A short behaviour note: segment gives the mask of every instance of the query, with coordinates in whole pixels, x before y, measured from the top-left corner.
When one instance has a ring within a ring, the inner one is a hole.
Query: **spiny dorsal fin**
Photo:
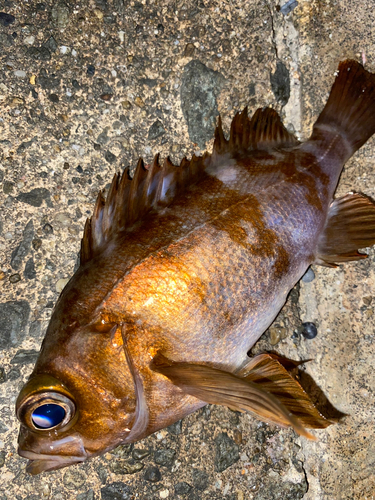
[[[319,239],[317,251],[316,263],[330,267],[336,267],[336,263],[364,259],[368,255],[361,253],[357,250],[374,245],[375,241],[375,203],[368,197],[359,193],[350,193],[342,197],[335,199],[330,206],[325,227]]]
[[[267,150],[277,148],[287,148],[295,146],[299,143],[295,137],[284,127],[277,112],[271,108],[258,109],[250,120],[247,111],[247,106],[241,113],[237,113],[232,121],[229,140],[226,140],[222,129],[221,119],[219,118],[218,126],[215,132],[215,138],[214,149],[217,154],[231,153],[236,153],[246,150]]]
[[[143,160],[139,160],[132,180],[129,174],[129,168],[125,169],[122,175],[119,173],[115,174],[106,199],[101,190],[98,195],[92,217],[86,221],[81,246],[80,261],[84,264],[100,253],[111,239],[127,230],[153,209],[166,206],[189,186],[199,181],[209,161],[210,155],[206,153],[201,157],[193,156],[191,160],[183,159],[180,166],[176,166],[167,158],[164,162],[163,167],[160,167],[158,154],[150,165],[144,165]]]

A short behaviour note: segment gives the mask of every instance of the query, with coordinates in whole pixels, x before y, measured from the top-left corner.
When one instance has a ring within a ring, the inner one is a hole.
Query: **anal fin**
[[[337,263],[362,259],[367,257],[367,255],[358,251],[359,249],[371,246],[375,244],[375,203],[368,197],[359,193],[350,193],[333,201],[330,207],[325,227],[319,239],[318,244],[315,263],[331,267],[335,267]]]
[[[301,425],[312,428],[324,428],[334,423],[325,417],[319,412],[297,380],[289,372],[303,362],[295,362],[281,358],[272,354],[265,353],[256,356],[249,361],[241,370],[237,375],[247,381],[258,384],[265,390],[274,395],[283,406],[289,410]]]
[[[152,369],[164,375],[175,385],[185,392],[207,403],[227,406],[232,409],[249,412],[259,419],[268,423],[274,423],[283,427],[292,427],[297,433],[311,439],[315,438],[303,427],[322,428],[329,426],[332,422],[321,415],[298,383],[279,362],[269,355],[262,355],[258,356],[242,369],[240,374],[235,374],[204,365],[170,361],[159,353],[153,360]]]

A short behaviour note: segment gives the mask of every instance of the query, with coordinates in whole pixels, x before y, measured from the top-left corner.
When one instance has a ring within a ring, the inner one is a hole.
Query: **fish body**
[[[99,195],[93,216],[87,223],[82,243],[80,267],[63,291],[56,305],[35,368],[17,401],[17,415],[21,422],[18,453],[31,460],[28,471],[34,473],[63,467],[103,453],[122,443],[135,441],[169,425],[207,403],[227,404],[233,408],[248,410],[264,420],[292,426],[303,434],[303,426],[324,427],[332,423],[320,415],[280,360],[265,356],[249,360],[247,353],[281,309],[290,290],[313,262],[328,264],[365,257],[356,250],[375,242],[375,211],[373,203],[362,195],[353,194],[333,202],[333,196],[344,163],[375,131],[375,78],[353,60],[340,64],[339,74],[327,104],[315,125],[311,138],[302,145],[284,128],[276,112],[270,109],[260,110],[249,121],[246,110],[234,118],[229,141],[225,140],[220,123],[217,129],[213,153],[187,161],[176,167],[166,161],[161,169],[156,159],[147,168],[140,161],[132,181],[126,173],[115,177],[106,201]],[[49,423],[45,424],[43,411],[52,412]],[[297,407],[288,407],[291,393]],[[355,236],[348,236],[348,226],[355,229]]]

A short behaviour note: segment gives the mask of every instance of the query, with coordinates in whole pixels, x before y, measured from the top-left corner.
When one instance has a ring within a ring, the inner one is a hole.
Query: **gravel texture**
[[[278,429],[226,408],[208,406],[135,445],[123,446],[89,462],[33,478],[25,473],[26,460],[16,455],[17,423],[14,413],[14,402],[34,363],[56,299],[76,267],[85,219],[91,215],[97,192],[110,184],[113,174],[130,164],[134,168],[140,155],[149,163],[157,152],[175,162],[212,146],[214,125],[220,112],[226,132],[235,113],[248,105],[250,110],[269,105],[280,111],[287,128],[305,140],[326,100],[339,61],[350,56],[366,63],[375,72],[373,2],[259,0],[159,0],[86,0],[44,1],[0,0],[0,347],[0,500],[61,500],[176,499],[281,500],[374,499],[375,484],[374,387],[374,326],[375,250],[367,260],[334,269],[314,268],[289,295],[287,305],[252,351],[274,350],[296,360],[313,359],[302,367],[301,380],[320,404],[323,393],[334,407],[347,415],[340,424],[314,433],[318,439],[315,443],[296,436],[293,431]],[[354,189],[375,197],[374,148],[373,138],[347,163],[337,192],[341,195]],[[314,324],[318,333],[313,339],[304,337],[302,324]]]

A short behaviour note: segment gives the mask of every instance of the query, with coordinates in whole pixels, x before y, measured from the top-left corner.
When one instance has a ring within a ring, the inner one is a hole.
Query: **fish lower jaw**
[[[26,450],[18,449],[18,453],[21,457],[29,459],[29,462],[26,468],[27,472],[33,475],[37,475],[43,472],[55,470],[66,467],[73,464],[85,461],[87,458],[87,454],[80,456],[67,456],[55,455],[41,454]]]

